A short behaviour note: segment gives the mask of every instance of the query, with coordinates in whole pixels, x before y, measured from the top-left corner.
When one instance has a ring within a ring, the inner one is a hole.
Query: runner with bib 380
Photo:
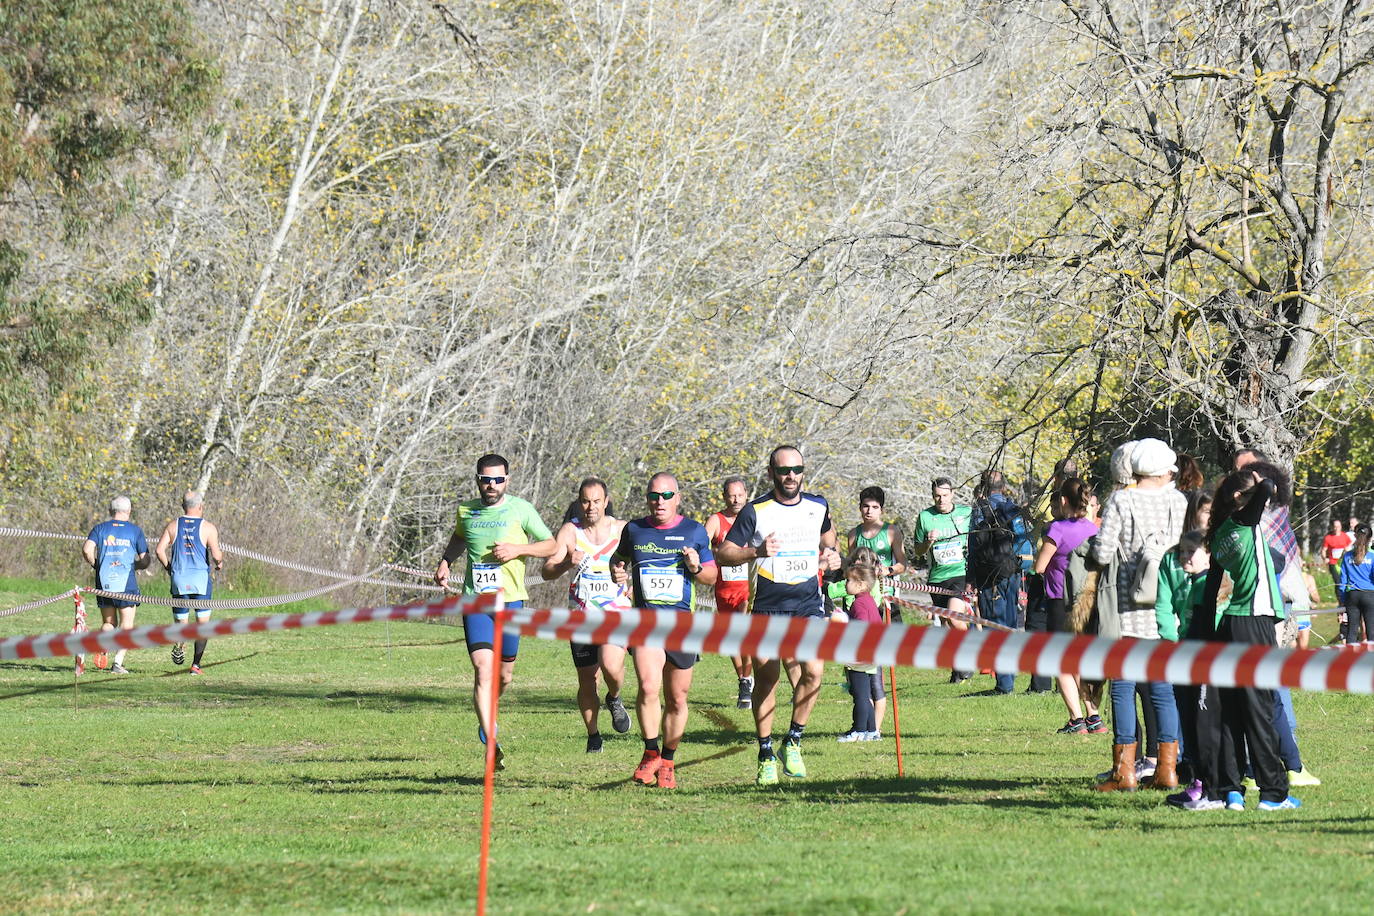
[[[506,495],[509,478],[509,464],[501,455],[487,454],[478,460],[476,479],[480,497],[460,503],[455,528],[433,578],[438,585],[448,587],[451,566],[463,554],[468,559],[462,592],[468,595],[502,591],[506,609],[521,608],[526,597],[524,557],[548,557],[558,549],[554,538],[531,504],[522,499]],[[490,708],[494,661],[494,614],[472,614],[463,616],[464,635],[474,671],[473,701],[479,722],[479,740],[484,744],[491,733]],[[511,680],[519,646],[519,634],[504,633],[498,695],[504,693]],[[496,753],[497,769],[504,768],[504,754],[498,742]]]
[[[718,551],[718,561],[726,565],[750,562],[750,613],[799,617],[823,616],[824,608],[819,576],[821,569],[837,569],[840,565],[836,535],[825,498],[801,491],[805,469],[799,449],[781,445],[770,454],[768,468],[773,485],[771,492],[751,502],[741,512]],[[773,749],[772,734],[776,687],[781,671],[780,659],[753,659],[755,682],[753,706],[759,750],[756,782],[760,785],[778,784],[778,758]],[[800,750],[801,735],[817,700],[824,667],[823,661],[786,659],[781,662],[799,669],[793,696],[792,718],[782,749],[782,771],[792,778],[804,778],[807,774]]]

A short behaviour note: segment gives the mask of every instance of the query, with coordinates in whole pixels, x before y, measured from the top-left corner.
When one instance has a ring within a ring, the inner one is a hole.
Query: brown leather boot
[[[1135,791],[1138,785],[1135,769],[1136,743],[1122,745],[1118,744],[1113,745],[1113,767],[1111,775],[1106,781],[1095,786],[1098,791]]]
[[[1174,789],[1178,787],[1179,783],[1177,772],[1179,745],[1177,741],[1159,743],[1159,753],[1155,772],[1150,781],[1151,787],[1159,789]]]

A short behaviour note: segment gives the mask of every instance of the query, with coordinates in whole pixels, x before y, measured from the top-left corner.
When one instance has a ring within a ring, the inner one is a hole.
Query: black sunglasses
[[[793,466],[774,466],[773,471],[780,476],[784,476],[790,473],[799,476],[803,474],[805,470],[805,465],[797,465]]]
[[[676,491],[665,491],[659,492],[651,491],[647,491],[646,496],[649,501],[657,500],[666,501],[670,500],[676,495]]]
[[[482,484],[499,484],[503,483],[507,480],[506,476],[477,475],[478,482]]]

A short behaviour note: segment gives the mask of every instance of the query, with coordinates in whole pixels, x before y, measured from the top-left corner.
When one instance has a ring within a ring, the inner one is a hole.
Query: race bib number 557
[[[640,569],[640,587],[645,602],[652,604],[676,604],[682,601],[684,596],[684,577],[676,567],[645,567]]]

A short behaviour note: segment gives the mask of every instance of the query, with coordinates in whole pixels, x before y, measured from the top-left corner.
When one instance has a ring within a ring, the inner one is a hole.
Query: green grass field
[[[1369,791],[1371,697],[1295,694],[1303,756],[1325,785],[1302,791],[1302,810],[1188,813],[1166,807],[1159,792],[1096,794],[1090,776],[1109,764],[1110,736],[1066,737],[1052,734],[1065,717],[1057,696],[974,696],[934,672],[899,671],[906,777],[897,779],[893,741],[841,746],[833,738],[848,727],[849,704],[834,666],[804,744],[811,778],[764,791],[752,785],[755,756],[750,713],[734,709],[734,676],[725,658],[700,663],[676,793],[630,784],[640,742],[609,732],[603,755],[585,755],[567,646],[526,640],[501,722],[510,765],[497,784],[490,910],[515,913],[1306,912],[1357,912],[1374,874],[1374,828]],[[456,627],[396,622],[225,638],[211,643],[204,678],[191,678],[161,649],[130,652],[126,677],[91,671],[74,691],[71,659],[0,663],[0,710],[6,727],[0,764],[1,912],[462,912],[474,906],[483,765],[469,701],[470,668]],[[65,603],[0,621],[0,636],[70,629],[72,607]],[[0,608],[63,589],[63,584],[0,579]],[[167,622],[167,610],[144,606],[139,623]]]

